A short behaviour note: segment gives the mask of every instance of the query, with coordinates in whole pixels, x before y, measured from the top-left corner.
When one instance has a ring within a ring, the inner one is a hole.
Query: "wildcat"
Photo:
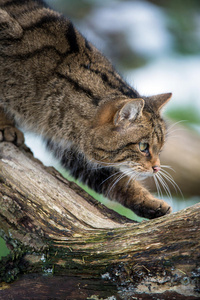
[[[79,179],[97,192],[128,207],[140,216],[148,218],[155,218],[171,212],[171,208],[165,201],[154,198],[138,181],[147,177],[156,175],[160,170],[159,154],[164,144],[166,128],[165,123],[160,115],[160,110],[168,101],[171,97],[171,93],[164,94],[148,97],[141,96],[122,79],[107,59],[77,31],[71,22],[60,14],[52,10],[41,0],[0,0],[0,141],[9,141],[21,146],[23,142],[23,134],[15,126],[22,126],[43,136],[48,146],[59,159],[64,167],[68,169],[74,177]]]

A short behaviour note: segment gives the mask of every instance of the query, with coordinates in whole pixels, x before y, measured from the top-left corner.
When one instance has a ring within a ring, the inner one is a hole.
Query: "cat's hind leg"
[[[18,146],[20,146],[24,144],[24,136],[22,132],[18,129],[15,126],[15,125],[14,121],[10,119],[1,106],[0,107],[0,142],[6,141],[7,142],[11,142]]]

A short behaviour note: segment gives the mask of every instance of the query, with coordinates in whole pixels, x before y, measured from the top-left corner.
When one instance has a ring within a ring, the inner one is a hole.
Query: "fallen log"
[[[67,181],[54,168],[46,168],[29,153],[22,150],[9,143],[0,143],[0,234],[6,241],[11,253],[0,261],[0,299],[125,299],[165,299],[199,299],[200,295],[200,204],[191,207],[174,214],[153,220],[136,223],[121,216],[100,204],[75,184]]]

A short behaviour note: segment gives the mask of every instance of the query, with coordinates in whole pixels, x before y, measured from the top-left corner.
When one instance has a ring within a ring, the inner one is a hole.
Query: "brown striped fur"
[[[172,94],[164,94],[151,97],[142,97],[121,78],[107,59],[90,43],[78,32],[70,21],[58,13],[50,9],[42,0],[0,0],[0,140],[12,141],[18,144],[23,143],[23,137],[15,125],[19,125],[42,135],[47,142],[48,146],[61,161],[63,165],[71,171],[72,175],[81,180],[97,191],[117,201],[130,208],[139,215],[149,218],[157,217],[170,212],[171,208],[164,201],[156,199],[135,180],[154,175],[155,167],[159,167],[159,154],[165,140],[165,124],[160,115],[160,109],[170,98]],[[141,151],[141,143],[146,143],[148,149]]]

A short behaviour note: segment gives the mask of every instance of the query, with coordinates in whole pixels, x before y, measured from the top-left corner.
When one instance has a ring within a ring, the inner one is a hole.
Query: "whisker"
[[[116,175],[121,174],[121,171],[117,171],[119,172],[114,173],[106,178],[106,179],[102,181],[100,185],[101,185],[105,182],[111,178]]]
[[[162,172],[162,169],[160,172],[162,175],[163,176],[169,181],[174,188],[177,194],[178,194],[178,190],[181,195],[184,200],[184,198],[183,194],[180,188],[177,183],[176,183],[171,175],[171,173],[170,175],[167,171],[167,174]]]
[[[176,139],[180,138],[180,135],[166,135],[166,136],[168,140],[169,143],[170,141],[170,139],[175,139],[176,137]]]
[[[185,128],[179,127],[181,128],[176,128],[172,130],[172,128],[178,124],[185,122],[187,122],[187,120],[183,120],[176,122],[173,124],[168,128],[167,127],[166,137],[168,138],[172,138],[177,137],[173,135],[173,136],[171,135],[175,132],[180,131],[185,131]]]
[[[119,181],[125,177],[130,175],[133,171],[131,170],[129,170],[125,172],[119,172],[122,174],[118,174],[120,175],[116,178],[116,180],[114,179],[111,183],[112,185],[109,189],[107,194],[108,196],[111,191],[116,185]]]
[[[165,175],[166,179],[168,178],[172,180],[174,183],[175,184],[176,184],[175,180],[174,180],[172,175],[167,171],[163,169],[162,168],[160,172],[163,174],[164,177]],[[174,169],[170,169],[173,170],[175,173],[175,170]]]
[[[115,167],[113,168],[120,167],[121,165],[125,165],[124,164],[123,162],[119,163],[114,163],[116,162],[109,163],[101,161],[95,160],[91,160],[91,163],[93,163],[97,165],[90,167],[92,168],[88,168],[88,170],[98,169],[107,168],[111,168]]]
[[[87,169],[88,171],[93,170],[98,170],[106,168],[115,168],[116,167],[113,163],[113,165],[108,166],[104,166],[96,165],[98,166],[88,167]]]
[[[167,195],[171,200],[172,198],[172,197],[169,187],[166,182],[162,176],[161,171],[160,172],[156,174],[157,178],[160,182]]]
[[[159,198],[163,198],[163,194],[161,189],[160,186],[159,182],[156,176],[153,176],[157,190],[158,196]]]
[[[164,169],[160,169],[162,170],[159,172],[164,174],[162,175],[169,176],[169,179],[170,177],[173,181],[174,180],[171,174],[165,170]]]
[[[131,172],[134,173],[129,175],[131,175],[126,185],[127,188],[129,184],[129,183],[134,180],[138,180],[136,179],[140,176],[133,171]]]
[[[176,132],[180,131],[184,131],[187,130],[183,127],[179,128],[177,128],[173,130],[172,130],[167,133],[168,135],[173,133]]]
[[[165,168],[166,168],[171,170],[175,172],[176,172],[171,166],[167,165],[161,165],[162,172],[163,171],[167,171],[162,169]]]
[[[114,178],[114,179],[109,186],[110,187],[107,193],[108,196],[112,190],[117,183],[123,178],[126,176],[127,176],[127,175],[121,172],[120,172],[119,176],[116,177],[118,178]]]
[[[175,126],[181,123],[186,122],[188,121],[186,120],[181,120],[179,121],[178,121],[174,123],[167,128],[167,133],[169,131]]]

